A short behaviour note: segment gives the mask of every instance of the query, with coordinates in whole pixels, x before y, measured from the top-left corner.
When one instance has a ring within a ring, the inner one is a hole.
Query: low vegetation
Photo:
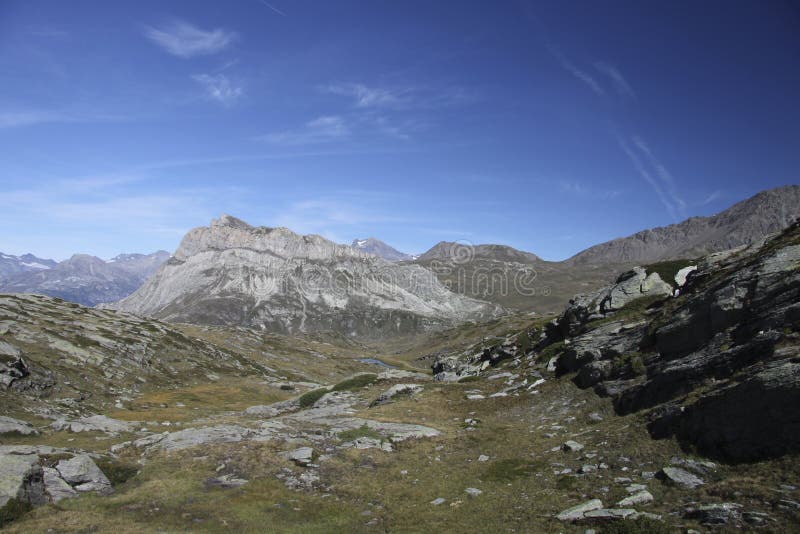
[[[359,389],[370,385],[377,381],[379,375],[368,373],[356,375],[356,376],[338,383],[333,387],[333,391],[347,391]]]
[[[301,408],[307,408],[312,406],[329,391],[325,388],[321,388],[314,390],[310,391],[300,396],[298,400],[299,404]]]

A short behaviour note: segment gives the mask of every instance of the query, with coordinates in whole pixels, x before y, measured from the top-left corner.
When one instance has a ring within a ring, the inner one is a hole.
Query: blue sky
[[[0,251],[64,259],[76,251],[108,257],[124,251],[174,250],[185,232],[225,212],[256,225],[283,226],[345,242],[373,235],[404,251],[421,252],[441,240],[508,244],[550,259],[563,259],[593,244],[688,217],[715,213],[761,190],[798,181],[800,158],[800,12],[789,2],[680,2],[372,1],[240,0],[229,2],[0,1]]]

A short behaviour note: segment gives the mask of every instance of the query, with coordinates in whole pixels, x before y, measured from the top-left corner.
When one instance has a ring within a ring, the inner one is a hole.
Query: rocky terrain
[[[60,263],[46,264],[48,268],[29,269],[12,275],[0,281],[0,292],[11,293],[34,293],[47,295],[89,306],[118,300],[127,296],[140,287],[145,280],[169,258],[169,253],[160,251],[149,255],[137,254],[122,254],[107,262],[99,258],[83,254],[77,254]]]
[[[413,259],[412,255],[401,252],[397,250],[380,240],[371,237],[364,239],[354,239],[351,246],[366,253],[382,258],[388,261],[400,261]]]
[[[263,531],[264,525],[281,532],[413,532],[425,529],[464,532],[792,532],[800,529],[800,421],[794,408],[800,399],[800,223],[743,246],[697,258],[669,260],[626,268],[606,285],[574,296],[561,314],[539,318],[526,313],[466,321],[468,305],[487,305],[454,294],[434,278],[428,291],[385,295],[366,285],[371,318],[389,312],[380,306],[418,306],[435,328],[394,330],[390,341],[338,328],[272,329],[255,306],[257,321],[238,322],[236,308],[256,293],[272,311],[285,304],[260,275],[277,272],[295,292],[305,270],[333,265],[349,273],[429,273],[419,265],[395,264],[315,236],[299,236],[284,229],[255,228],[226,216],[187,235],[174,257],[132,298],[170,323],[113,309],[92,309],[47,296],[2,294],[0,298],[0,524],[8,532],[64,532]],[[228,297],[234,301],[229,320],[206,325],[177,313],[184,303],[193,314]],[[541,260],[489,247],[470,256],[505,257],[504,263],[530,266]],[[203,290],[158,308],[164,295],[197,287]],[[313,312],[332,316],[349,307],[345,299]],[[463,313],[450,326],[435,313]]]
[[[135,293],[112,306],[117,309],[176,322],[256,326],[267,330],[288,333],[328,331],[368,337],[406,334],[493,316],[500,313],[499,307],[450,292],[427,270],[415,265],[398,265],[347,246],[336,244],[319,236],[302,236],[284,228],[253,227],[231,216],[223,216],[208,227],[194,229],[186,235],[172,258]]]

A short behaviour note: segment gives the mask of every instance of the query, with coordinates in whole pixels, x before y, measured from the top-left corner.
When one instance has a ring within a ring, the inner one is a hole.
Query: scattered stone
[[[58,419],[51,424],[52,428],[57,431],[80,432],[89,432],[96,431],[114,434],[133,431],[138,422],[130,422],[114,419],[101,415],[88,416],[75,420]]]
[[[577,452],[583,449],[584,445],[572,440],[567,440],[562,446],[562,450],[569,452]]]
[[[439,497],[430,502],[431,505],[438,506],[445,503],[446,501],[446,499]]]
[[[790,500],[783,499],[778,501],[778,506],[787,509],[800,510],[800,503]]]
[[[27,422],[11,418],[11,417],[0,416],[0,434],[10,434],[14,433],[22,435],[37,435],[40,433]]]
[[[703,505],[695,508],[687,508],[684,513],[684,518],[697,520],[704,525],[725,525],[732,521],[738,521],[741,516],[740,510],[742,506],[736,503],[722,503],[718,504]]]
[[[690,489],[694,489],[704,484],[704,481],[698,477],[680,468],[672,467],[664,467],[659,473],[660,477],[663,479]]]
[[[281,456],[292,461],[299,466],[307,466],[313,459],[314,450],[310,447],[301,447],[292,451],[281,453]]]
[[[597,499],[593,499],[565,510],[556,515],[556,518],[561,521],[576,521],[583,518],[586,513],[596,510],[599,510],[603,508],[602,500]]]
[[[600,422],[604,420],[603,416],[597,412],[592,412],[588,417],[590,421],[596,422]]]
[[[217,487],[226,489],[237,488],[249,483],[247,479],[238,478],[231,474],[227,474],[216,478],[210,478],[204,481],[204,485],[206,488]]]
[[[487,398],[484,395],[480,394],[469,394],[465,396],[467,400],[479,400]]]
[[[471,488],[471,487],[465,489],[465,493],[472,497],[476,497],[482,494],[482,490],[475,488]]]
[[[397,395],[412,395],[423,390],[423,386],[416,384],[397,384],[380,394],[376,400],[372,402],[370,406],[375,406],[389,402]]]
[[[578,473],[582,474],[586,474],[591,473],[597,471],[598,467],[596,465],[586,464],[588,465],[584,465],[579,468]]]
[[[642,484],[631,484],[625,488],[628,493],[631,494],[639,492],[647,489],[647,486]]]
[[[647,504],[653,501],[654,499],[653,495],[649,491],[645,490],[641,490],[633,494],[628,497],[623,499],[616,503],[616,506],[620,508],[624,508],[643,504]]]
[[[637,513],[637,511],[632,509],[599,509],[595,510],[589,511],[584,514],[583,518],[589,520],[602,520],[600,521],[608,520],[627,519]]]
[[[478,461],[481,462],[485,462],[489,460],[490,458],[489,456],[482,454],[478,457]]]

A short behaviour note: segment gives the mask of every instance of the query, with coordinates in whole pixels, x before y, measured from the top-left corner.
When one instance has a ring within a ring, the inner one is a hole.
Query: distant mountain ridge
[[[382,241],[372,237],[364,239],[354,239],[351,246],[364,252],[384,259],[388,261],[401,261],[414,259],[412,255],[401,252]]]
[[[36,293],[55,297],[91,307],[100,303],[113,302],[125,297],[134,291],[170,257],[167,251],[159,251],[151,254],[122,254],[107,262],[94,256],[83,254],[76,254],[61,263],[54,263],[48,268],[19,272],[0,282],[0,293]]]
[[[800,216],[800,185],[790,185],[763,191],[715,215],[708,217],[692,217],[680,223],[642,231],[627,237],[616,239],[588,248],[565,261],[570,265],[593,264],[613,264],[650,263],[669,259],[698,257],[706,254],[749,244],[769,234],[777,232],[787,227]]]
[[[128,297],[108,307],[176,322],[256,326],[268,330],[288,333],[330,331],[351,335],[377,337],[411,333],[470,320],[478,320],[496,316],[500,312],[499,307],[448,291],[430,272],[419,266],[393,263],[349,246],[334,243],[318,235],[299,235],[286,228],[254,227],[232,216],[224,215],[206,227],[195,228],[187,233],[172,258],[138,290]]]
[[[0,283],[10,277],[20,273],[29,272],[35,272],[52,268],[58,263],[53,260],[39,258],[30,253],[18,256],[0,253]]]

